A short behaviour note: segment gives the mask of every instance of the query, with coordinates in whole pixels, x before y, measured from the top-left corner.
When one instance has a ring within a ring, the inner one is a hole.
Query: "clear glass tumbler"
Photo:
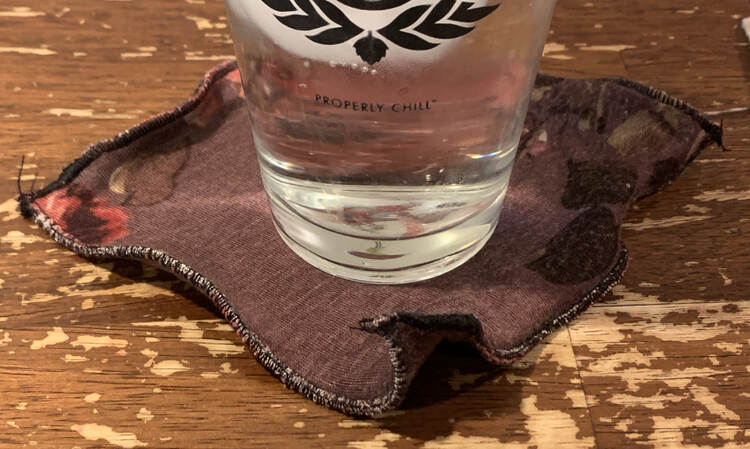
[[[429,279],[457,267],[479,251],[494,232],[508,183],[536,71],[556,0],[226,0],[264,185],[278,231],[291,249],[313,266],[337,276],[364,282],[397,284]]]

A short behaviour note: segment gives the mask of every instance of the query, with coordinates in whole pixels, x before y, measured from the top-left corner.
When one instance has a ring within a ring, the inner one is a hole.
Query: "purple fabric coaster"
[[[331,277],[304,263],[284,245],[274,229],[261,184],[236,64],[229,61],[210,71],[187,103],[93,146],[63,171],[59,179],[38,192],[20,195],[21,210],[50,233],[57,242],[83,256],[145,260],[186,279],[213,301],[260,362],[286,385],[320,404],[354,415],[373,415],[398,407],[420,366],[443,338],[471,341],[488,361],[505,364],[520,357],[554,329],[567,322],[608,291],[621,277],[628,259],[618,231],[630,204],[670,183],[705,146],[721,140],[721,129],[685,104],[651,88],[626,80],[571,80],[539,75],[504,208],[495,236],[476,257],[451,273],[429,281],[403,286],[364,285]]]

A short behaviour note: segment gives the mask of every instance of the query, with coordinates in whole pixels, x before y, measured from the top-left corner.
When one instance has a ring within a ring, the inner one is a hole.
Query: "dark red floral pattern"
[[[105,245],[125,237],[130,233],[126,226],[130,215],[127,209],[109,204],[106,198],[101,196],[96,196],[92,190],[80,184],[73,184],[54,191],[34,201],[36,205],[59,226],[66,230],[74,230],[78,239],[85,244]]]

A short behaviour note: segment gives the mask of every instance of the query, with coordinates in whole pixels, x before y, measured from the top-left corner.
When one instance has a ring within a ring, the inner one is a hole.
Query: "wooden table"
[[[726,152],[709,148],[669,188],[637,205],[622,233],[633,258],[622,284],[570,326],[555,333],[509,370],[489,369],[476,358],[450,347],[435,355],[417,381],[403,410],[376,420],[356,421],[321,407],[284,388],[242,348],[239,339],[200,295],[170,276],[134,263],[93,264],[58,247],[37,227],[19,217],[13,199],[20,156],[27,157],[21,188],[45,185],[86,146],[184,100],[208,67],[233,54],[222,3],[217,0],[92,1],[88,0],[13,0],[0,6],[0,350],[0,447],[87,448],[101,447],[198,448],[314,447],[325,448],[677,448],[750,448],[750,305],[747,294],[750,276],[750,113],[724,115]],[[750,105],[750,45],[739,27],[739,17],[750,15],[748,0],[631,0],[560,0],[542,65],[544,71],[565,76],[626,76],[661,88],[705,111]]]

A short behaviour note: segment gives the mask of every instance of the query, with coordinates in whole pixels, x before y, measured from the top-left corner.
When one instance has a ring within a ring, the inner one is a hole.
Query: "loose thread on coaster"
[[[22,155],[17,178],[17,188],[19,196],[24,195],[24,193],[22,190],[21,183],[21,179],[23,171],[25,158],[25,155]]]
[[[722,118],[719,123],[719,126],[721,131],[722,139],[718,143],[721,149],[726,152],[730,151],[730,149],[724,145],[723,140],[724,125],[724,121]]]
[[[29,193],[24,192],[21,185],[25,161],[25,155],[22,155],[17,177],[16,182],[17,189],[19,196],[28,195],[33,193],[38,176],[38,172],[34,174],[30,188]]]

